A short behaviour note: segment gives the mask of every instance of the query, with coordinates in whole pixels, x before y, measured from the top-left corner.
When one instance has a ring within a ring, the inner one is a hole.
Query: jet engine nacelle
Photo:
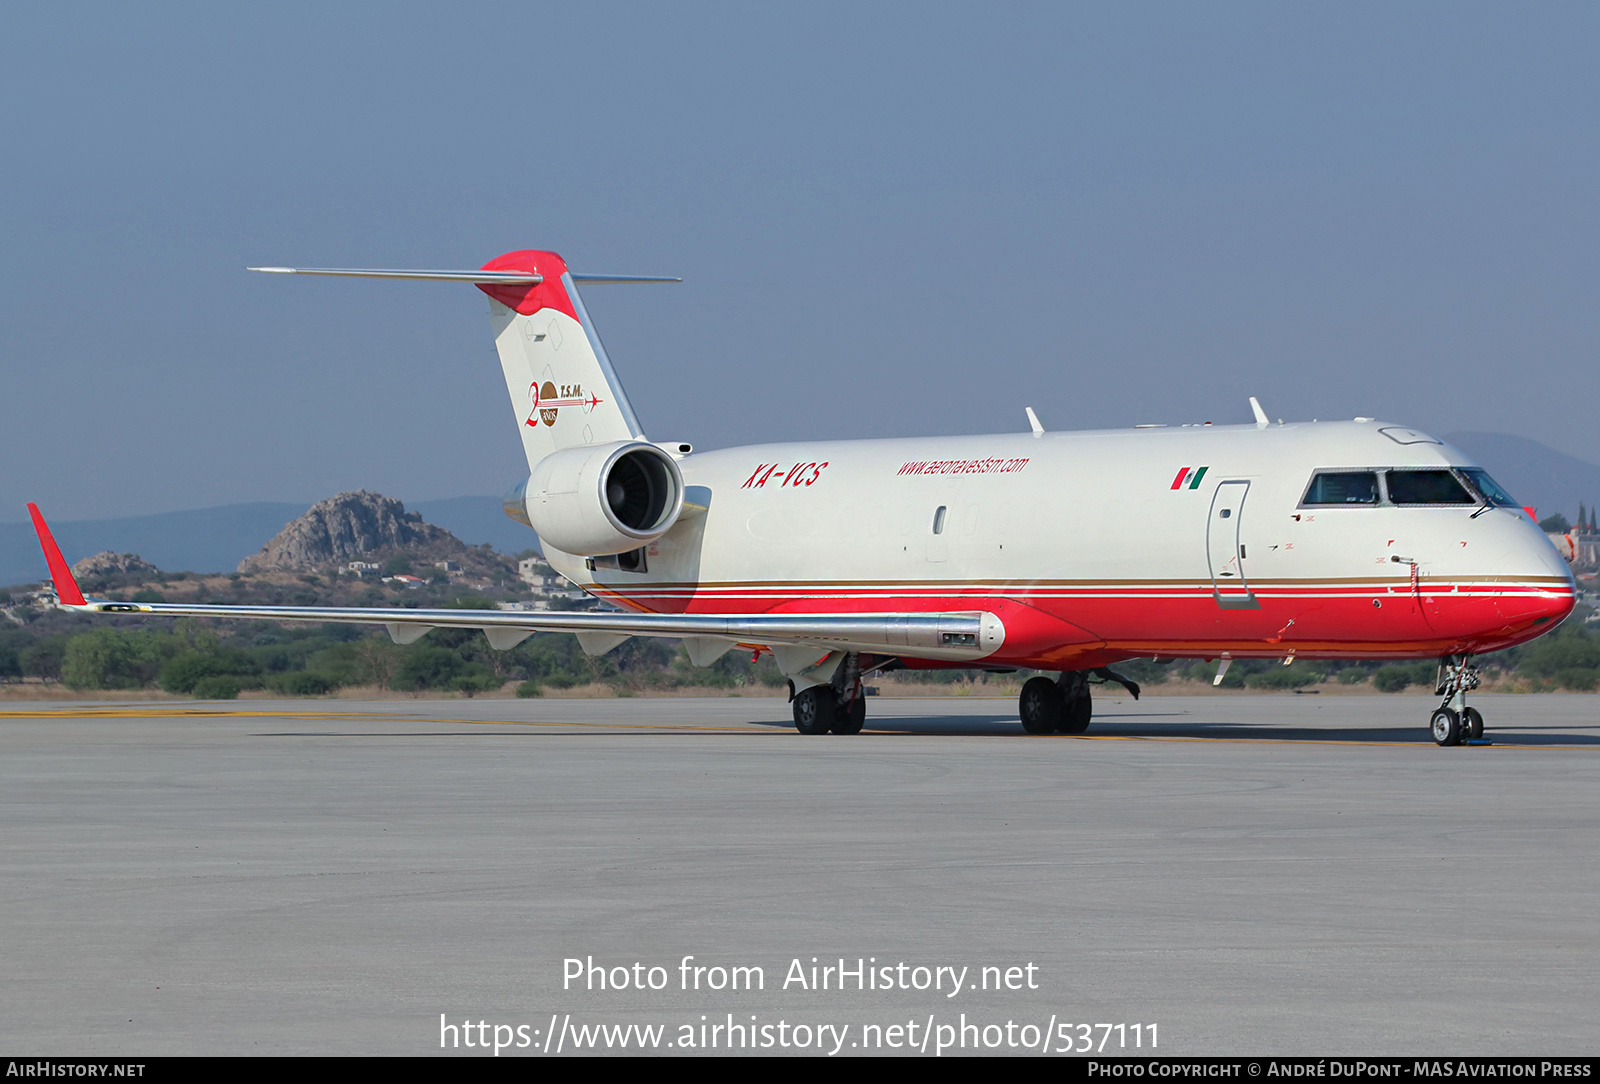
[[[684,486],[680,470],[671,456],[659,447],[637,440],[598,445],[571,447],[551,453],[537,463],[526,482],[506,498],[507,512],[535,529],[541,541],[565,553],[582,556],[601,556],[625,553],[655,541],[674,524],[683,506]],[[526,518],[514,515],[513,502],[520,504]]]

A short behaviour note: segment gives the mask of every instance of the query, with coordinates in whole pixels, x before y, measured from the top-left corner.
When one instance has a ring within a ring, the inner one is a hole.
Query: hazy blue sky
[[[685,276],[681,287],[592,287],[585,296],[649,435],[711,447],[757,440],[1018,430],[1029,402],[1053,429],[1248,418],[1248,394],[1288,420],[1375,414],[1428,428],[1515,432],[1598,462],[1600,187],[1600,8],[1591,4],[761,5],[407,5],[7,5],[0,14],[0,519],[19,519],[29,498],[64,520],[259,500],[310,500],[360,486],[411,499],[499,491],[525,473],[480,294],[470,287],[273,278],[244,273],[248,264],[471,267],[514,247],[555,248],[577,269]]]

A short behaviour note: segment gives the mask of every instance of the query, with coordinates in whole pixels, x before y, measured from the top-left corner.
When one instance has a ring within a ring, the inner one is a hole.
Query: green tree
[[[240,648],[220,648],[212,651],[186,651],[171,658],[162,665],[159,676],[161,687],[170,692],[200,694],[197,690],[211,677],[230,677],[240,688],[260,686],[261,664]]]
[[[1571,525],[1564,515],[1556,513],[1539,520],[1539,528],[1547,533],[1558,534],[1565,533],[1571,529]]]
[[[1516,664],[1517,671],[1575,690],[1592,690],[1600,679],[1600,635],[1587,631],[1582,625],[1570,622],[1522,648]]]
[[[203,678],[194,686],[193,695],[196,699],[236,699],[241,691],[241,685],[238,679],[227,675],[216,675]]]
[[[469,673],[468,663],[456,652],[445,647],[433,646],[416,646],[406,653],[393,682],[394,688],[412,690],[443,689],[451,680]]]
[[[72,637],[67,641],[61,669],[62,682],[70,688],[87,690],[140,688],[149,685],[158,674],[164,661],[182,643],[172,636],[147,630],[128,630],[102,628]]]
[[[24,675],[37,677],[46,681],[61,681],[67,641],[71,638],[64,633],[43,638],[21,651],[19,661]]]

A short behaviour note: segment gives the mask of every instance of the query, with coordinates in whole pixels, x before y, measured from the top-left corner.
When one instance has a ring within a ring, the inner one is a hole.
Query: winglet
[[[47,562],[58,599],[63,605],[86,606],[86,600],[72,574],[71,570],[36,504],[30,502],[27,506]]]

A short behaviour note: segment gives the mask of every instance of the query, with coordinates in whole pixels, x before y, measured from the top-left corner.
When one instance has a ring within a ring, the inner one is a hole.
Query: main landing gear
[[[1478,687],[1480,681],[1478,669],[1471,664],[1469,655],[1447,657],[1441,660],[1435,693],[1444,698],[1430,719],[1430,733],[1439,746],[1456,746],[1465,741],[1471,744],[1483,742],[1484,724],[1482,714],[1476,709],[1465,705],[1466,693]]]
[[[849,653],[844,658],[830,683],[812,686],[796,693],[792,698],[793,716],[797,730],[803,734],[858,734],[863,728],[866,716],[865,691],[861,681],[860,658],[858,653]]]
[[[1114,681],[1124,686],[1136,700],[1141,690],[1136,683],[1106,668],[1098,668],[1090,671],[1063,671],[1056,680],[1041,676],[1032,678],[1024,684],[1019,697],[1019,712],[1023,729],[1030,734],[1081,734],[1087,731],[1092,717],[1092,704],[1089,687],[1091,677],[1099,679],[1096,684]]]

